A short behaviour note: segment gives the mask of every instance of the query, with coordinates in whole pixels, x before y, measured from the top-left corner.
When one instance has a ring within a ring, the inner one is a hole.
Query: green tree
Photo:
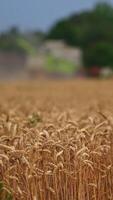
[[[101,68],[102,67],[109,66],[113,68],[113,45],[109,43],[103,42],[99,42],[97,43],[92,45],[87,48],[86,49],[84,52],[84,60],[87,67],[93,66],[97,66]]]
[[[113,8],[110,4],[104,3],[99,3],[91,10],[80,12],[82,13],[75,14],[67,18],[62,20],[55,25],[49,32],[47,38],[52,39],[62,39],[70,45],[77,46],[81,47],[83,49],[84,59],[86,66],[97,64],[100,66],[109,65],[113,65],[112,56],[113,35]]]
[[[11,28],[8,32],[6,32],[1,34],[0,37],[0,51],[8,51],[12,52],[27,53],[32,53],[36,50],[35,49],[25,37],[26,36],[22,35],[16,27]]]

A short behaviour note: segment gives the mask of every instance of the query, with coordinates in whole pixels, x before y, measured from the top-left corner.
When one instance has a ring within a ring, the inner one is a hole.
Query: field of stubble
[[[18,83],[0,84],[0,200],[84,200],[113,200],[113,81],[107,81],[84,80],[80,81],[66,81],[52,82],[48,81],[41,83]]]

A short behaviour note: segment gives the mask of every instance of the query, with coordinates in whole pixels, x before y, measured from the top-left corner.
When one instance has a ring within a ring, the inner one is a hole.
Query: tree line
[[[113,70],[113,8],[111,4],[105,3],[98,3],[93,9],[84,11],[77,13],[71,15],[71,16],[64,18],[59,21],[46,33],[39,31],[31,32],[31,34],[23,34],[17,29],[19,28],[14,27],[8,31],[0,34],[0,51],[17,51],[21,53],[34,53],[40,44],[40,42],[44,42],[45,40],[52,39],[58,40],[60,39],[64,40],[67,44],[72,46],[81,48],[83,52],[83,58],[84,64],[86,68],[90,68],[92,66],[97,66],[101,68],[106,66],[110,66]]]
[[[97,66],[101,68],[102,67],[109,66],[113,69],[113,9],[112,5],[105,3],[98,3],[93,9],[74,14],[57,22],[51,29],[47,35],[47,39],[55,39],[57,40],[62,39],[68,44],[72,46],[79,47],[83,50],[83,55],[84,65],[88,68],[92,66]]]
[[[13,27],[7,31],[4,32],[0,34],[0,51],[5,52],[9,52],[7,51],[13,52],[17,52],[23,54],[31,54],[35,53],[35,52],[40,44],[44,38],[45,36],[43,32],[39,31],[30,32],[22,33],[17,27]]]

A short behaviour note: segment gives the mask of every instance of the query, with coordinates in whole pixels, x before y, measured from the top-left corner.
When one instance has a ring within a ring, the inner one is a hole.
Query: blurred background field
[[[2,20],[0,34],[0,79],[37,79],[42,77],[45,78],[87,78],[91,77],[102,78],[112,78],[113,74],[113,2],[104,1],[98,2],[92,1],[89,5],[87,2],[80,7],[80,4],[76,2],[75,4],[75,12],[72,8],[72,4],[69,5],[71,11],[60,17],[60,13],[58,11],[55,19],[51,15],[50,26],[46,24],[49,19],[49,14],[46,15],[46,10],[44,14],[45,23],[41,22],[40,13],[37,12],[37,18],[32,18],[32,22],[33,24],[35,19],[38,23],[33,30],[30,20],[28,25],[24,24],[25,27],[23,29],[22,17],[17,10],[18,22],[13,17],[13,13],[16,8],[15,2],[11,2],[13,7],[9,7],[8,16],[10,13],[10,22],[8,22],[8,18],[3,14],[3,10],[1,10],[1,14]],[[24,17],[26,18],[28,14],[28,10],[27,4],[23,1],[23,9],[26,8],[27,9]],[[7,5],[1,2],[1,7],[7,8]],[[34,16],[32,9],[29,17]],[[52,6],[55,12],[55,9],[52,3],[48,2]],[[33,4],[31,8],[33,8],[35,13],[36,11]],[[60,3],[56,5],[60,8]],[[64,10],[68,8],[64,6]],[[46,28],[43,28],[44,23]],[[41,7],[42,11],[43,13],[43,7]],[[35,4],[38,6],[38,3]]]

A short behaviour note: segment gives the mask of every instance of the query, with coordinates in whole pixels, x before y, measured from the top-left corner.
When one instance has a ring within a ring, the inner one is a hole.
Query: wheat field
[[[53,81],[14,83],[0,84],[0,200],[113,200],[113,88],[112,90],[113,81],[95,80],[78,80],[74,81]]]

